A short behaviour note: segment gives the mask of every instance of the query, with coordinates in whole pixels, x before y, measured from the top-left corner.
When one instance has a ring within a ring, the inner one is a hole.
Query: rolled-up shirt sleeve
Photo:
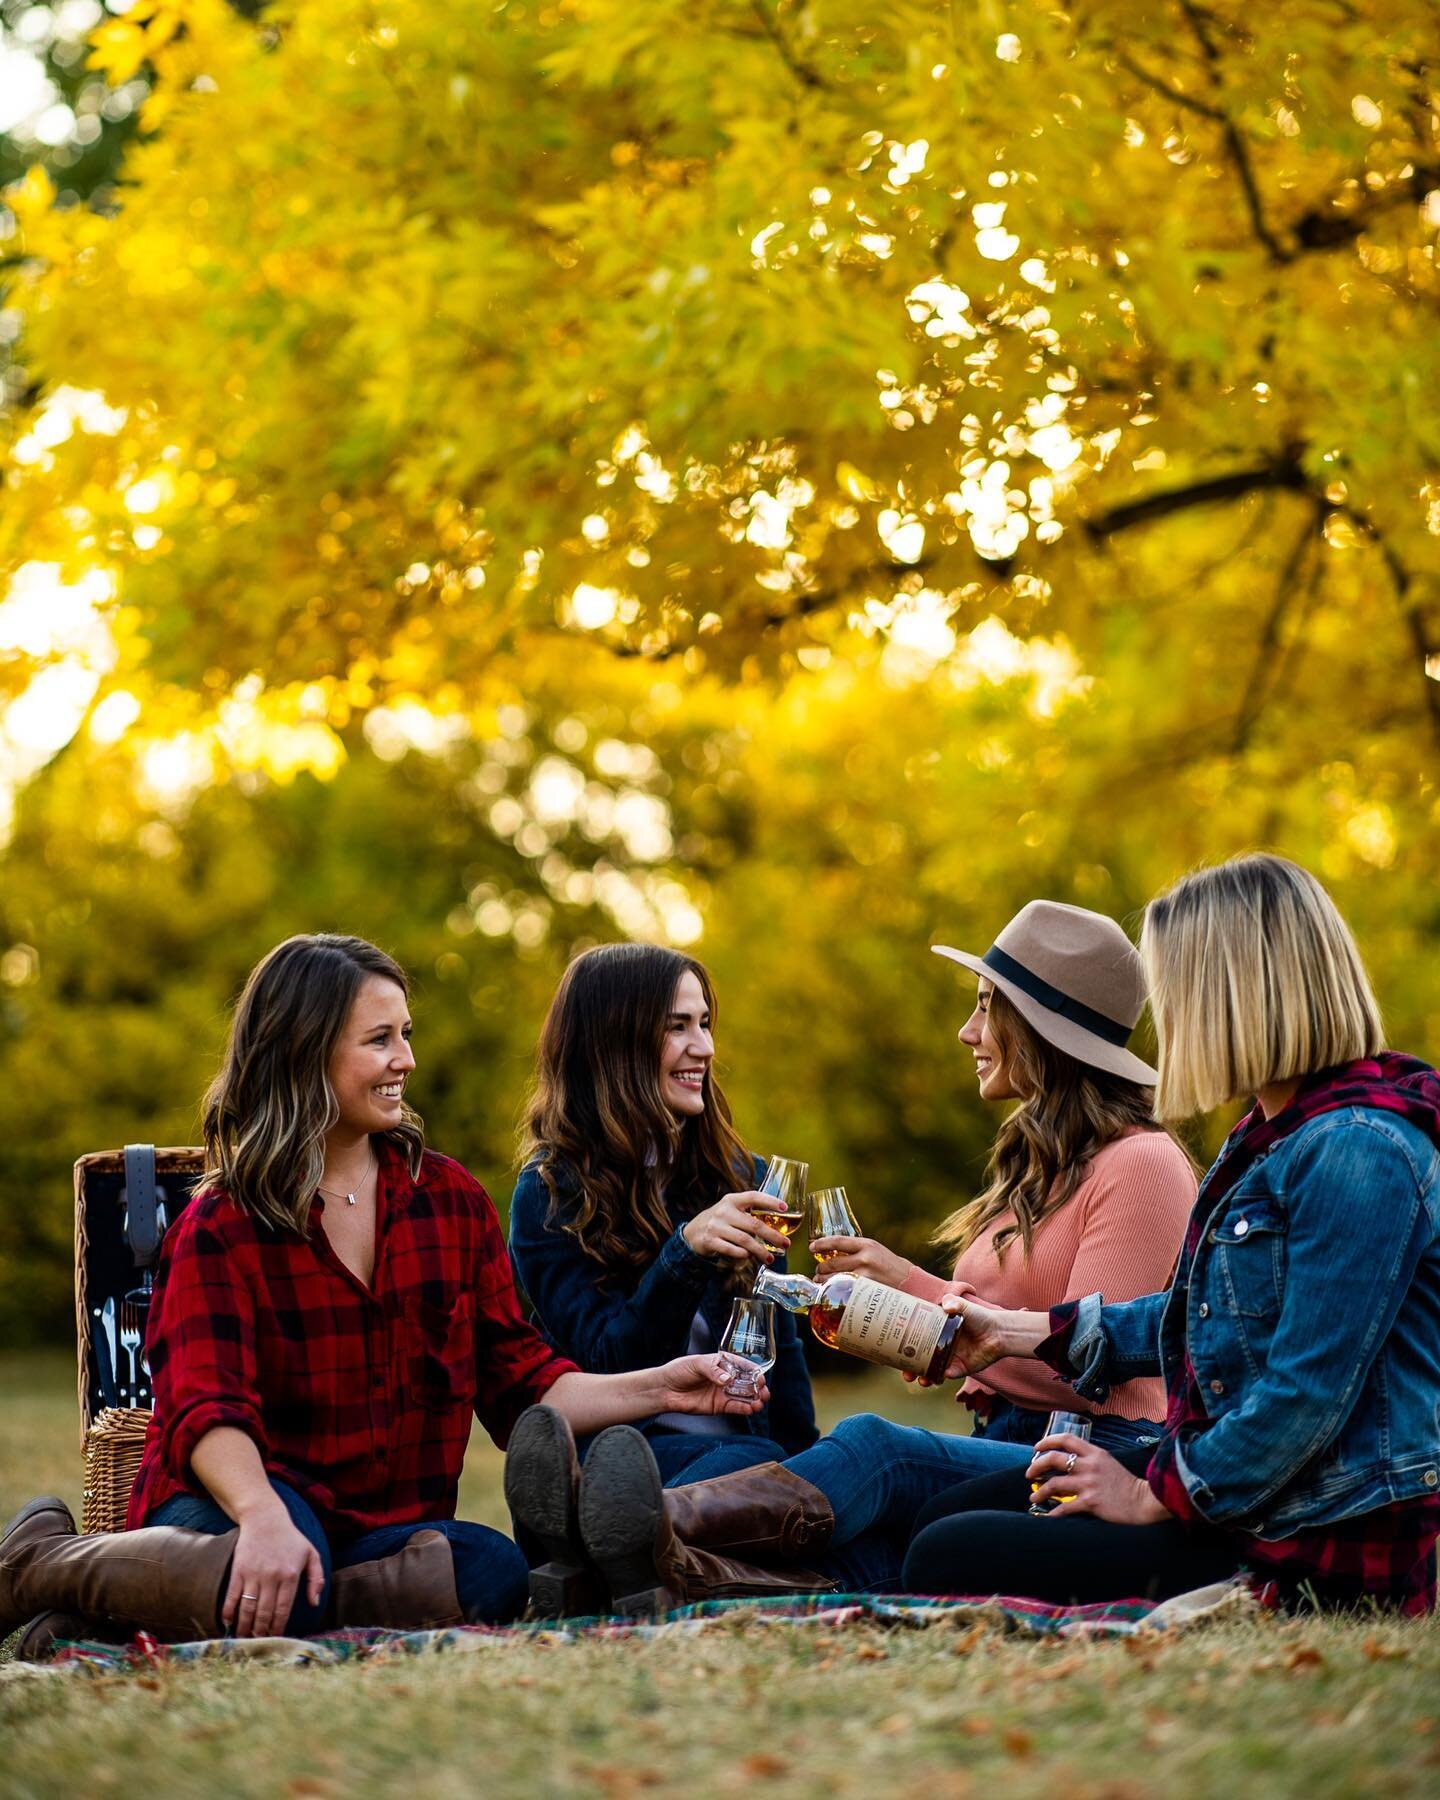
[[[254,1440],[263,1460],[270,1451],[258,1389],[254,1299],[240,1259],[213,1225],[199,1221],[185,1213],[168,1234],[162,1247],[159,1276],[148,1325],[146,1349],[151,1371],[163,1467],[176,1482],[191,1485],[190,1461],[196,1446],[207,1433],[220,1426],[234,1427]]]

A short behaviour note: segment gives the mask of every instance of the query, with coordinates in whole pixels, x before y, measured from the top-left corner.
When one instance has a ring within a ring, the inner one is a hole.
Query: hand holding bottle
[[[972,1296],[948,1294],[938,1303],[945,1313],[959,1316],[962,1325],[949,1344],[949,1359],[941,1375],[928,1372],[922,1377],[908,1377],[928,1386],[973,1375],[1005,1356],[1033,1357],[1037,1346],[1051,1334],[1048,1313],[1004,1309],[987,1305]]]

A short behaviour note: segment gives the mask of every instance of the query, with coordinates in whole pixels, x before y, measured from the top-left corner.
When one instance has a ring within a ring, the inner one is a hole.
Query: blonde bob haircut
[[[1380,1012],[1353,937],[1326,891],[1312,875],[1294,863],[1270,854],[1251,854],[1187,875],[1149,904],[1139,944],[1148,980],[1159,1051],[1155,1110],[1160,1119],[1181,1118],[1257,1092],[1260,1088],[1373,1055],[1384,1045]]]

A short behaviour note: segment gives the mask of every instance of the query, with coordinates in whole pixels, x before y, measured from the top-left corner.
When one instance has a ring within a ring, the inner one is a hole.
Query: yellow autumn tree
[[[151,89],[112,207],[61,206],[39,171],[11,191],[7,306],[18,327],[0,528],[0,772],[22,796],[0,927],[10,1064],[50,1123],[10,1171],[26,1178],[72,1143],[80,1092],[105,1133],[144,1102],[137,1072],[87,1058],[80,1089],[47,1073],[77,1027],[139,1031],[176,1092],[244,957],[307,920],[373,930],[433,973],[431,1003],[449,1045],[494,1013],[495,1093],[442,1084],[436,1118],[456,1148],[495,1168],[544,988],[574,942],[615,931],[696,943],[720,974],[735,1097],[757,1142],[809,1146],[913,1247],[969,1174],[987,1128],[941,1059],[957,996],[935,978],[930,937],[979,938],[1037,891],[1127,914],[1185,865],[1261,841],[1300,855],[1334,885],[1373,957],[1398,1041],[1440,1041],[1433,872],[1440,847],[1440,509],[1436,246],[1440,209],[1434,7],[1419,0],[1013,5],[767,0],[515,0],[474,16],[402,0],[309,0],[248,18],[217,0],[142,0],[95,35],[96,67]],[[58,1265],[63,1220],[9,1251],[12,1269]],[[422,884],[395,887],[407,826],[426,847]],[[88,933],[114,931],[128,955],[98,969]],[[91,897],[94,859],[123,873]]]

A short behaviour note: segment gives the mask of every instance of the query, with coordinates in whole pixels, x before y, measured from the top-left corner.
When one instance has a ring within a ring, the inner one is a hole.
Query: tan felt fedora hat
[[[938,944],[931,949],[993,982],[1040,1037],[1083,1063],[1145,1086],[1156,1085],[1158,1073],[1125,1047],[1148,997],[1140,955],[1119,924],[1110,918],[1069,904],[1039,900],[1030,902],[1003,928],[983,957]]]

